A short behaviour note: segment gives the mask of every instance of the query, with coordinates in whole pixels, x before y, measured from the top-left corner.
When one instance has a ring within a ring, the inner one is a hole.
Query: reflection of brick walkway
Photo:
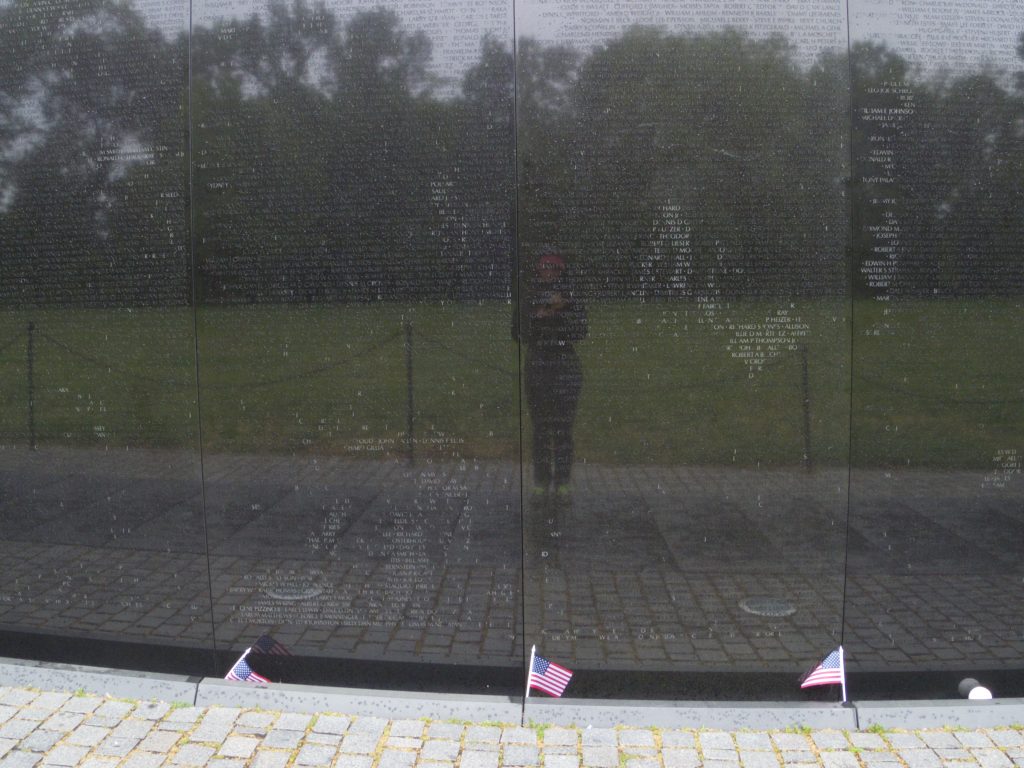
[[[521,652],[519,618],[525,604],[526,630],[550,655],[588,667],[734,671],[800,669],[833,643],[841,622],[846,538],[847,474],[836,471],[581,466],[572,505],[527,504],[525,538],[520,527],[519,478],[514,466],[471,463],[421,466],[340,459],[239,456],[209,456],[205,467],[208,526],[204,526],[197,460],[189,455],[157,451],[105,452],[86,450],[0,448],[0,626],[188,645],[242,646],[268,628],[300,654],[503,664]],[[845,636],[852,669],[1016,666],[1024,652],[1019,619],[1024,600],[1019,544],[1024,538],[1020,477],[998,488],[979,473],[855,473]],[[770,597],[790,615],[758,616],[740,604]],[[214,600],[211,627],[205,547],[208,536]]]

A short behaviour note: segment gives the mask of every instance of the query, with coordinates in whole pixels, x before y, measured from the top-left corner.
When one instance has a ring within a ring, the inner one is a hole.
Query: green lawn
[[[51,444],[178,447],[197,445],[200,407],[205,448],[214,452],[309,453],[368,457],[399,455],[405,450],[408,394],[404,323],[411,323],[414,430],[418,455],[472,458],[517,458],[520,432],[517,350],[509,335],[510,306],[493,303],[435,305],[255,306],[200,309],[196,319],[189,309],[49,310],[0,314],[0,437],[6,442],[28,441],[27,322],[35,322],[33,371],[37,441]],[[853,453],[859,466],[991,467],[996,451],[1021,447],[1024,428],[1024,357],[1017,352],[1024,319],[1021,302],[1005,300],[907,302],[891,308],[879,302],[801,301],[788,311],[809,328],[806,336],[781,341],[760,370],[737,358],[736,327],[762,328],[782,304],[734,302],[709,320],[701,306],[685,303],[596,303],[590,307],[590,337],[579,346],[586,379],[576,427],[578,459],[603,463],[800,465],[806,444],[802,348],[806,348],[811,457],[815,464],[845,465],[850,453],[851,312],[854,319]],[[198,400],[194,321],[199,329]]]

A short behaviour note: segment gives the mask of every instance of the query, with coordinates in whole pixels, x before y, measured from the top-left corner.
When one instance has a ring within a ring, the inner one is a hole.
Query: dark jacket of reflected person
[[[524,374],[527,406],[532,425],[533,495],[542,496],[553,486],[556,496],[567,499],[571,493],[570,480],[574,455],[573,426],[583,382],[582,368],[574,345],[588,335],[588,325],[586,309],[573,285],[564,257],[552,247],[543,248],[531,272],[526,276],[513,325],[513,338],[526,346]]]

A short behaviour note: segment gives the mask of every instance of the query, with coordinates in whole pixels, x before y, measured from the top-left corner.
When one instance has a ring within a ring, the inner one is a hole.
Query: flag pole
[[[847,698],[844,653],[842,645],[839,646],[839,647],[839,655],[842,691],[842,703],[847,703]]]
[[[527,670],[525,698],[529,697],[531,679],[536,647],[534,643],[531,648],[531,653]]]

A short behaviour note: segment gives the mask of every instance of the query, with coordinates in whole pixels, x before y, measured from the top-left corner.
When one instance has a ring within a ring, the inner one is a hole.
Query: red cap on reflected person
[[[554,252],[546,252],[539,258],[538,263],[539,268],[565,268],[565,261],[563,257]]]

